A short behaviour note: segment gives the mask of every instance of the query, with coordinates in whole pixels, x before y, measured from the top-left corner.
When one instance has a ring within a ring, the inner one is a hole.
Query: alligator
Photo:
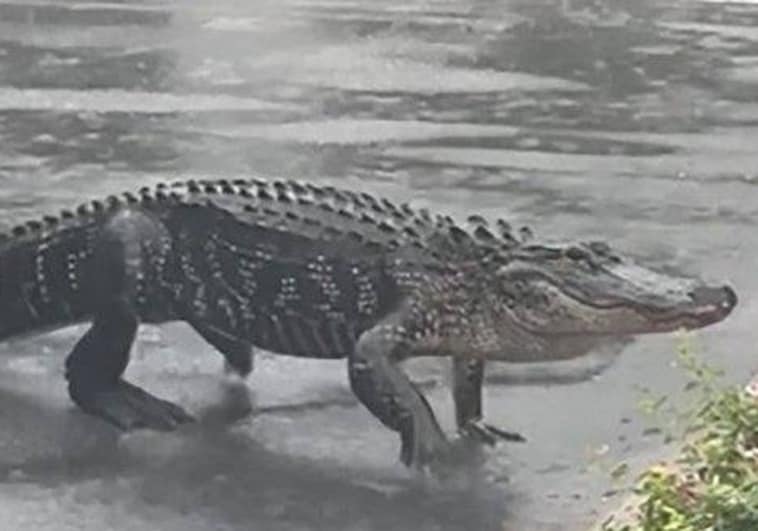
[[[366,193],[292,180],[211,179],[170,182],[85,203],[77,208],[18,225],[0,239],[0,340],[82,322],[92,323],[65,360],[65,375],[71,400],[84,411],[127,431],[140,428],[171,430],[194,419],[181,407],[152,395],[123,379],[139,323],[186,322],[225,357],[227,365],[244,377],[251,371],[254,349],[310,358],[347,358],[349,385],[360,402],[384,425],[399,434],[402,463],[421,468],[443,460],[454,443],[443,432],[427,400],[403,370],[401,361],[418,356],[443,356],[453,359],[453,395],[459,439],[488,444],[520,436],[485,423],[482,410],[482,382],[485,360],[542,361],[577,357],[603,338],[698,328],[723,320],[738,302],[731,287],[707,284],[697,279],[668,275],[636,264],[603,242],[551,243],[522,238],[503,219],[490,222],[475,214],[464,223]]]

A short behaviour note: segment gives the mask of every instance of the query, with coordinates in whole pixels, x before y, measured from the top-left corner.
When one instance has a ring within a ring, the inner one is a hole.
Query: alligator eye
[[[610,246],[606,243],[601,241],[593,241],[588,244],[591,250],[599,255],[611,255],[611,250]]]
[[[578,247],[570,247],[565,251],[565,255],[572,260],[577,261],[586,260],[588,256],[587,252],[582,249]]]

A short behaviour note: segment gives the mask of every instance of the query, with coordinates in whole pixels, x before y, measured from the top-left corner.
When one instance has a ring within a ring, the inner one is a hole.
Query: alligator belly
[[[352,353],[356,339],[356,332],[354,327],[344,319],[325,319],[313,320],[297,314],[287,314],[268,313],[260,315],[256,318],[249,335],[252,342],[255,346],[281,354],[313,358],[334,359],[346,357]]]

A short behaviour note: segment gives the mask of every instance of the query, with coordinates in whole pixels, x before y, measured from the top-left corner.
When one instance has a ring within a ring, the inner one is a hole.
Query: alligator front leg
[[[388,325],[380,325],[368,331],[361,336],[349,361],[349,376],[352,389],[361,402],[386,426],[399,433],[401,440],[401,461],[406,465],[420,468],[440,461],[449,450],[449,445],[427,401],[419,391],[398,366],[398,362],[409,353],[398,339],[401,335],[398,328]]]
[[[76,345],[66,361],[66,375],[70,397],[86,412],[99,417],[125,430],[143,427],[169,431],[179,424],[193,420],[191,416],[178,406],[155,397],[122,379],[139,322],[136,305],[149,306],[154,313],[160,311],[160,295],[155,286],[146,286],[145,279],[149,262],[144,255],[147,249],[161,249],[166,246],[161,224],[139,211],[125,211],[116,215],[103,230],[93,249],[93,265],[87,291],[93,299],[93,324]]]
[[[521,434],[500,429],[484,422],[482,415],[482,388],[484,372],[484,361],[477,358],[455,357],[453,359],[453,395],[457,426],[460,434],[466,437],[475,438],[484,443],[493,446],[499,439],[514,442],[522,442],[526,440]]]

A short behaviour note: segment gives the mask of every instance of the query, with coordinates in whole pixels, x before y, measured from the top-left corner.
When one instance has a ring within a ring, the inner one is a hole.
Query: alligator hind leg
[[[361,402],[386,426],[400,434],[401,442],[401,461],[408,466],[422,467],[439,461],[449,453],[450,447],[427,401],[415,386],[400,369],[396,363],[403,357],[397,351],[399,346],[394,343],[392,329],[380,326],[363,334],[356,345],[355,351],[349,358],[349,376],[352,389]]]
[[[93,306],[93,324],[76,345],[66,361],[66,375],[70,395],[74,402],[86,412],[99,417],[125,430],[144,427],[168,431],[185,422],[193,418],[178,406],[157,398],[122,379],[139,322],[135,306],[139,292],[144,295],[145,287],[140,285],[145,276],[147,266],[143,256],[143,250],[161,236],[161,226],[143,213],[127,211],[116,215],[103,230],[93,250],[93,266],[88,291],[99,300]]]
[[[122,429],[150,428],[160,430],[172,430],[179,424],[191,421],[192,417],[178,406],[155,397],[121,378],[129,359],[129,354],[137,328],[137,318],[124,302],[117,301],[101,309],[94,321],[92,326],[76,345],[66,361],[66,375],[72,400],[85,412],[100,417]]]
[[[453,357],[453,394],[457,426],[460,433],[465,436],[475,438],[488,445],[495,445],[499,439],[514,442],[523,442],[527,440],[519,433],[504,430],[493,426],[484,422],[482,416],[482,388],[484,372],[484,363],[481,359],[471,358]]]

